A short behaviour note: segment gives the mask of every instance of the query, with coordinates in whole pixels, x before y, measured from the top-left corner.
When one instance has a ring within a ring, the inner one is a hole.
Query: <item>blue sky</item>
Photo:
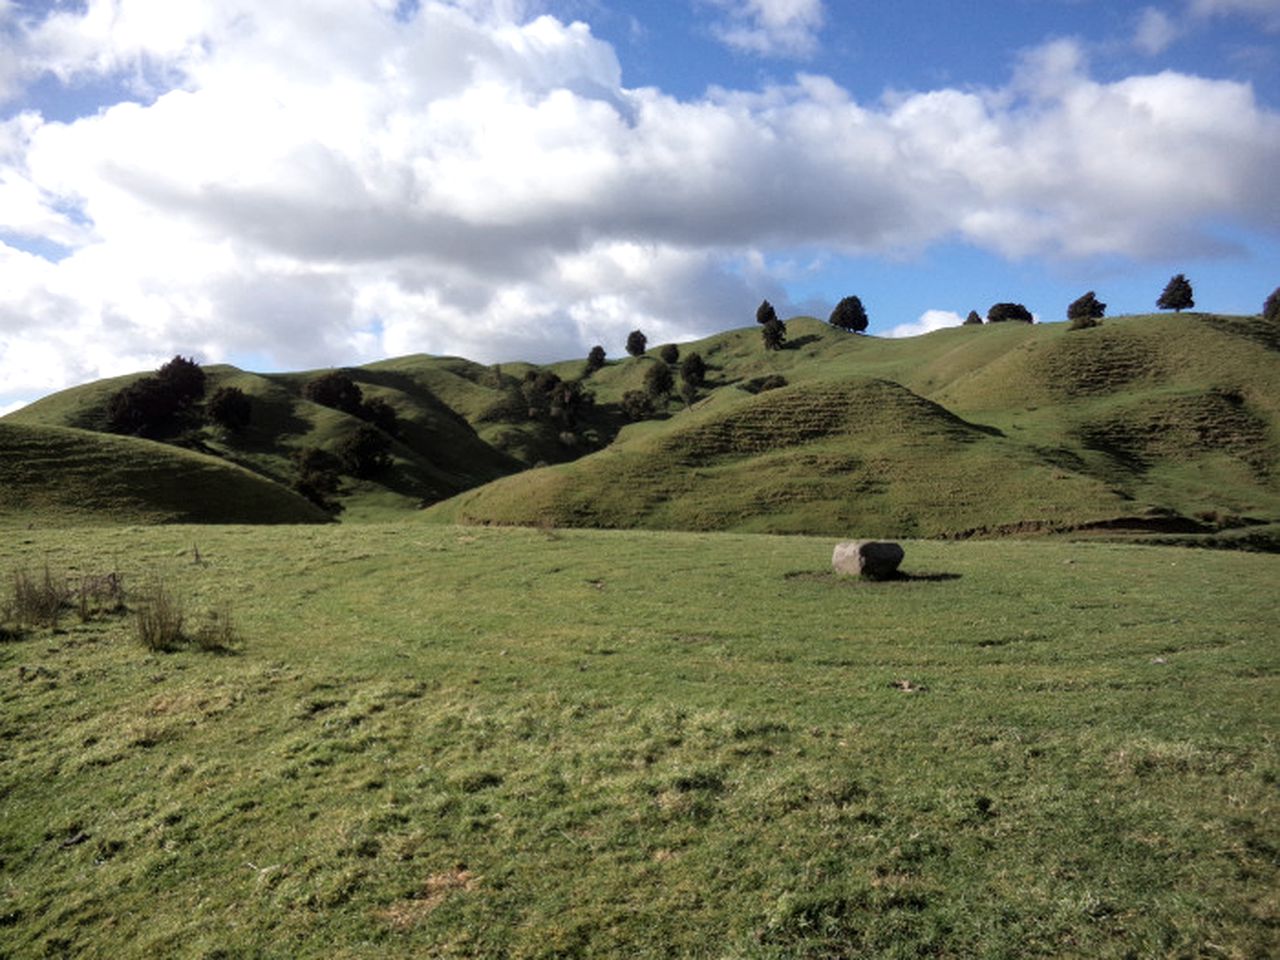
[[[419,352],[459,354],[486,361],[563,359],[600,342],[614,356],[636,326],[660,343],[749,323],[764,296],[787,313],[825,314],[848,292],[864,299],[876,335],[907,335],[946,325],[1002,299],[1023,302],[1043,321],[1061,320],[1071,299],[1093,288],[1112,314],[1147,311],[1173,272],[1190,276],[1201,309],[1253,313],[1280,280],[1280,0],[1000,0],[985,3],[794,0],[322,0],[290,5],[232,0],[0,0],[0,412],[74,383],[153,366],[176,353],[258,369],[303,369]]]

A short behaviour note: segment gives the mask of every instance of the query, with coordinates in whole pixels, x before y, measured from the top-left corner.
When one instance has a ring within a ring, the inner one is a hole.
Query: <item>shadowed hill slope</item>
[[[252,473],[212,457],[142,439],[111,436],[70,428],[0,423],[0,519],[49,523],[314,523],[329,520],[325,514],[297,494]]]

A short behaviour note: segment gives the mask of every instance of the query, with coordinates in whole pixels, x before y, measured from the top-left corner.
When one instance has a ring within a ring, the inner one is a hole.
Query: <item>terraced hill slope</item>
[[[485,366],[459,358],[408,356],[347,370],[366,395],[390,403],[400,423],[390,470],[368,479],[346,478],[340,497],[348,521],[399,516],[428,503],[427,520],[823,533],[958,536],[1028,530],[1116,528],[1257,539],[1259,530],[1280,521],[1280,397],[1280,338],[1260,318],[1183,314],[1108,319],[1096,329],[1070,331],[1065,324],[968,326],[900,341],[850,335],[809,317],[790,320],[786,350],[765,352],[755,326],[680,345],[682,356],[697,351],[707,363],[707,378],[691,408],[673,397],[658,403],[654,418],[631,424],[622,411],[625,394],[642,388],[659,348],[586,374],[583,361]],[[252,397],[255,415],[248,431],[235,437],[207,427],[184,441],[287,487],[294,477],[290,452],[308,446],[333,449],[362,421],[304,399],[303,385],[318,372],[258,375],[226,367],[209,367],[209,389],[235,384]],[[124,377],[58,393],[6,418],[6,422],[101,429],[106,398],[128,380]],[[549,373],[581,382],[594,399],[566,425],[531,412],[525,377]],[[761,390],[769,378],[785,382],[783,389]]]
[[[299,495],[254,473],[209,456],[142,439],[111,436],[77,429],[0,422],[0,521],[48,524],[124,524],[176,522],[237,524],[326,522],[328,516]]]

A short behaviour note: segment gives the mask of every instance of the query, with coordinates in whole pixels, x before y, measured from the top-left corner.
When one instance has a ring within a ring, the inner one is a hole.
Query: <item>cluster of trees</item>
[[[361,388],[343,371],[331,371],[314,378],[304,385],[303,394],[305,398],[321,405],[339,410],[373,425],[390,436],[396,436],[399,427],[395,410],[388,402],[380,398],[365,401]]]
[[[528,371],[521,386],[521,394],[526,406],[527,414],[530,419],[547,421],[566,431],[573,430],[583,412],[594,404],[594,396],[583,387],[582,380],[565,381],[551,370],[538,371]]]
[[[237,387],[219,387],[201,407],[206,388],[206,374],[197,362],[178,355],[158,368],[153,375],[141,377],[110,396],[106,406],[106,427],[112,432],[154,439],[170,439],[197,428],[207,421],[233,433],[246,429],[251,419],[252,409],[249,397]]]
[[[171,436],[198,423],[195,406],[203,396],[205,388],[205,373],[195,361],[176,355],[152,375],[139,378],[112,395],[107,402],[107,428],[112,432],[158,439]]]

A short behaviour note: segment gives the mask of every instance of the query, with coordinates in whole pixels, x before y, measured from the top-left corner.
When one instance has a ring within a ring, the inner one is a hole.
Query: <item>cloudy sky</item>
[[[598,342],[614,357],[637,326],[656,344],[748,324],[766,296],[784,314],[826,314],[843,294],[860,294],[879,336],[918,333],[1006,299],[1025,303],[1041,320],[1062,320],[1068,301],[1093,288],[1113,313],[1148,311],[1171,273],[1188,273],[1203,309],[1256,313],[1280,274],[1280,0],[989,0],[306,0],[0,0],[0,412],[71,384],[153,366],[177,353],[258,370],[317,368],[419,352],[457,354],[484,361],[577,357]]]

